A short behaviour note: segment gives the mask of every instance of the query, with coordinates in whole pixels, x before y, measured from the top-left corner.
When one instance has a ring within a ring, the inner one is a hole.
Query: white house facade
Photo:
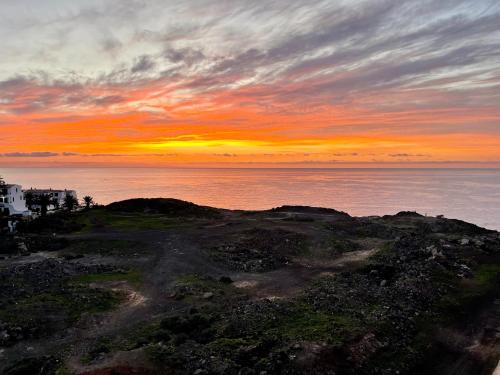
[[[12,215],[19,215],[28,216],[31,214],[26,205],[24,194],[20,185],[10,184],[0,184],[0,212],[7,216]]]
[[[72,190],[39,189],[29,189],[24,191],[24,194],[31,194],[34,200],[32,207],[35,209],[40,209],[40,207],[36,202],[39,197],[43,195],[46,195],[50,197],[51,203],[47,208],[50,210],[58,208],[63,207],[65,200],[67,196],[71,196],[77,200],[77,195],[76,191]]]

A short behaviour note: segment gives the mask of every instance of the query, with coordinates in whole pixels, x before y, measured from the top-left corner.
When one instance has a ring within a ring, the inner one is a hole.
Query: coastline
[[[137,197],[147,198],[165,196],[174,197],[204,205],[234,209],[266,209],[290,203],[303,205],[333,207],[356,216],[363,216],[393,214],[403,210],[413,210],[432,216],[442,215],[474,223],[483,227],[500,230],[500,215],[496,207],[500,206],[500,170],[358,170],[262,169],[170,169],[166,168],[136,169],[77,168],[60,170],[56,168],[32,169],[13,169],[0,171],[9,182],[18,183],[26,188],[32,187],[76,190],[80,196],[91,195],[99,204],[108,204],[114,201]]]

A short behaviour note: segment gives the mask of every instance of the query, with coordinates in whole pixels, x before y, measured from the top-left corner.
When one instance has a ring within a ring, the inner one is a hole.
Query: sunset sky
[[[28,165],[166,165],[229,165],[330,166],[351,164],[433,164],[500,165],[500,1],[420,0],[359,1],[309,0],[186,0],[182,1],[112,0],[19,0],[0,2],[0,166]]]

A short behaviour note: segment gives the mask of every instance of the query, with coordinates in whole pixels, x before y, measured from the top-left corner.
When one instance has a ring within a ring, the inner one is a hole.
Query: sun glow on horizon
[[[10,58],[0,60],[0,165],[159,165],[230,164],[335,165],[339,163],[500,163],[500,27],[500,4],[490,0],[466,1],[460,6],[446,6],[435,2],[404,4],[394,0],[379,3],[360,1],[345,4],[315,0],[292,7],[285,2],[259,3],[232,3],[220,8],[215,1],[200,2],[191,0],[182,3],[151,1],[142,10],[124,1],[119,8],[76,1],[69,5],[31,4],[29,14],[16,4],[1,9],[9,23],[0,24],[2,54]],[[56,32],[67,28],[68,34]]]

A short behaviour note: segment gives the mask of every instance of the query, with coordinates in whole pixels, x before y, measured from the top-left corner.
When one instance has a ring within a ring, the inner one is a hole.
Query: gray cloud
[[[64,152],[60,155],[69,157],[71,156],[94,157],[134,157],[138,156],[155,157],[168,157],[177,156],[177,154],[173,153],[155,153],[133,154],[124,154],[102,153],[97,153],[91,154],[71,152]]]
[[[240,101],[234,105],[256,106],[263,111],[281,111],[293,114],[297,107],[306,108],[312,113],[316,107],[349,104],[361,108],[376,108],[384,111],[432,108],[495,107],[500,99],[500,28],[500,3],[488,0],[468,0],[418,1],[402,0],[362,1],[341,3],[321,0],[302,1],[290,0],[218,2],[214,0],[176,2],[128,0],[78,3],[73,12],[52,12],[50,6],[40,6],[48,15],[30,23],[17,14],[2,26],[12,33],[31,31],[26,40],[52,46],[49,57],[40,57],[31,50],[39,47],[26,46],[11,54],[13,61],[28,65],[23,71],[14,64],[0,70],[11,73],[11,78],[0,82],[0,110],[17,114],[70,108],[74,106],[98,106],[104,108],[127,101],[125,92],[154,84],[157,101],[173,99],[178,89],[185,96],[201,94],[207,102],[223,92]],[[78,63],[78,58],[64,59],[68,51],[96,53],[84,58],[76,74],[71,64]],[[76,50],[71,46],[71,30],[83,41]],[[494,133],[495,120],[476,125]],[[104,93],[94,96],[88,87],[103,89]],[[7,38],[0,42],[3,51],[10,47]],[[404,96],[413,93],[417,100]],[[165,19],[170,22],[148,22]],[[166,90],[174,85],[174,92]],[[396,129],[405,125],[395,124]]]
[[[432,155],[424,154],[417,154],[401,153],[398,153],[394,154],[389,154],[389,156],[394,158],[409,157],[429,157]]]
[[[335,153],[331,155],[338,157],[347,156],[357,156],[360,154],[356,152],[351,152],[353,153]]]
[[[117,39],[113,37],[109,37],[105,39],[101,42],[101,43],[103,51],[104,51],[111,54],[112,55],[116,55],[120,50],[123,46],[123,44]]]
[[[132,73],[137,73],[149,71],[153,69],[154,68],[156,64],[152,57],[147,55],[143,55],[138,58],[137,58],[132,67],[131,70]]]
[[[123,102],[127,99],[126,98],[122,96],[118,95],[110,95],[108,96],[98,97],[91,99],[91,102],[98,106],[103,106],[107,107],[107,106]]]
[[[224,153],[220,154],[214,153],[216,154],[212,154],[215,156],[222,157],[235,157],[239,156],[237,154],[229,153]]]
[[[177,49],[170,47],[163,52],[164,58],[174,63],[183,63],[188,66],[192,66],[192,65],[204,60],[206,57],[202,51],[198,49],[188,48],[183,48]]]
[[[9,152],[11,153],[6,153],[0,154],[3,157],[7,157],[18,158],[16,157],[25,158],[42,158],[58,156],[59,155],[58,153],[50,152]]]

